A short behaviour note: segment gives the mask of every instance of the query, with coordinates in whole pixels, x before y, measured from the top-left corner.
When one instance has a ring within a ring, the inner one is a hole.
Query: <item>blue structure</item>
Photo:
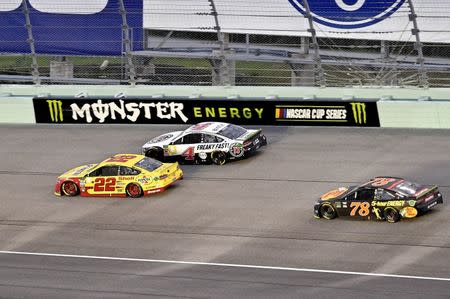
[[[122,18],[119,8],[119,0],[109,0],[106,6],[101,12],[93,14],[61,13],[54,14],[42,12],[33,7],[28,0],[23,1],[27,1],[36,54],[75,55],[120,55],[124,52],[122,22]],[[28,37],[25,14],[21,5],[13,11],[0,11],[0,53],[30,53],[30,46],[28,42]],[[132,50],[143,50],[143,0],[123,0],[124,2],[128,25],[132,42]]]

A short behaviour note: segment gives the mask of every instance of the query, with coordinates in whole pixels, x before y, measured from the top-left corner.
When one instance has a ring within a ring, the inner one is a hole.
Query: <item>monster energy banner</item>
[[[225,98],[217,99],[205,99],[165,98],[161,99],[133,98],[120,99],[108,98],[79,99],[74,98],[33,98],[36,122],[60,124],[68,123],[107,124],[115,123],[164,124],[193,124],[205,121],[219,121],[237,124],[256,125],[297,125],[320,126],[348,126],[375,127],[379,126],[377,106],[375,101],[350,101],[322,99],[304,101],[300,99],[279,100],[249,99],[230,100]]]

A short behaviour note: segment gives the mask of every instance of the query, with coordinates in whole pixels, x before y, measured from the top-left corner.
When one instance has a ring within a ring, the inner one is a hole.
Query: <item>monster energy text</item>
[[[150,119],[155,116],[159,119],[169,119],[167,120],[178,118],[186,123],[188,119],[183,112],[184,107],[183,103],[173,102],[130,102],[126,103],[120,99],[118,105],[115,101],[105,102],[98,100],[93,103],[86,103],[80,107],[77,103],[72,103],[70,106],[72,110],[72,117],[75,121],[79,118],[85,118],[87,123],[91,123],[95,117],[97,122],[102,123],[109,118],[116,120],[118,116],[122,120],[127,119],[132,122],[136,122],[143,111],[145,119]]]

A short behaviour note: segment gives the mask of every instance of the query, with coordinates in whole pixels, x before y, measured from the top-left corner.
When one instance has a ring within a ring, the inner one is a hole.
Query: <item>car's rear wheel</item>
[[[214,164],[219,165],[223,165],[225,164],[227,159],[226,154],[225,152],[221,151],[217,151],[212,153],[211,154],[211,159]]]
[[[333,219],[337,217],[337,212],[335,208],[330,204],[329,203],[325,203],[320,206],[320,215],[324,218],[329,220]]]
[[[398,211],[395,208],[389,207],[385,209],[384,210],[383,215],[384,213],[384,217],[388,223],[394,223],[400,220],[400,215]]]
[[[145,152],[145,156],[161,161],[163,160],[163,153],[161,149],[157,148],[150,148]]]
[[[78,187],[75,183],[70,181],[67,181],[62,184],[61,189],[64,195],[69,196],[74,196],[78,195],[79,191]]]
[[[141,197],[143,193],[142,189],[139,185],[134,183],[131,183],[127,185],[126,189],[126,193],[129,197],[136,198]]]

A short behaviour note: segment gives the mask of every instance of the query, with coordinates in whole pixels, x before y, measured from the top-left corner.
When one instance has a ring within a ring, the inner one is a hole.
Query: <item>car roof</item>
[[[183,132],[188,133],[194,132],[198,133],[217,133],[221,130],[231,124],[227,123],[221,122],[203,122],[197,124],[190,127]]]
[[[405,179],[396,177],[376,177],[361,185],[361,187],[371,187],[389,190],[391,190],[396,186],[401,183],[405,181]]]
[[[99,162],[99,166],[118,165],[128,166],[132,166],[134,165],[145,157],[146,156],[135,154],[117,154],[113,156],[106,159],[100,163]]]

